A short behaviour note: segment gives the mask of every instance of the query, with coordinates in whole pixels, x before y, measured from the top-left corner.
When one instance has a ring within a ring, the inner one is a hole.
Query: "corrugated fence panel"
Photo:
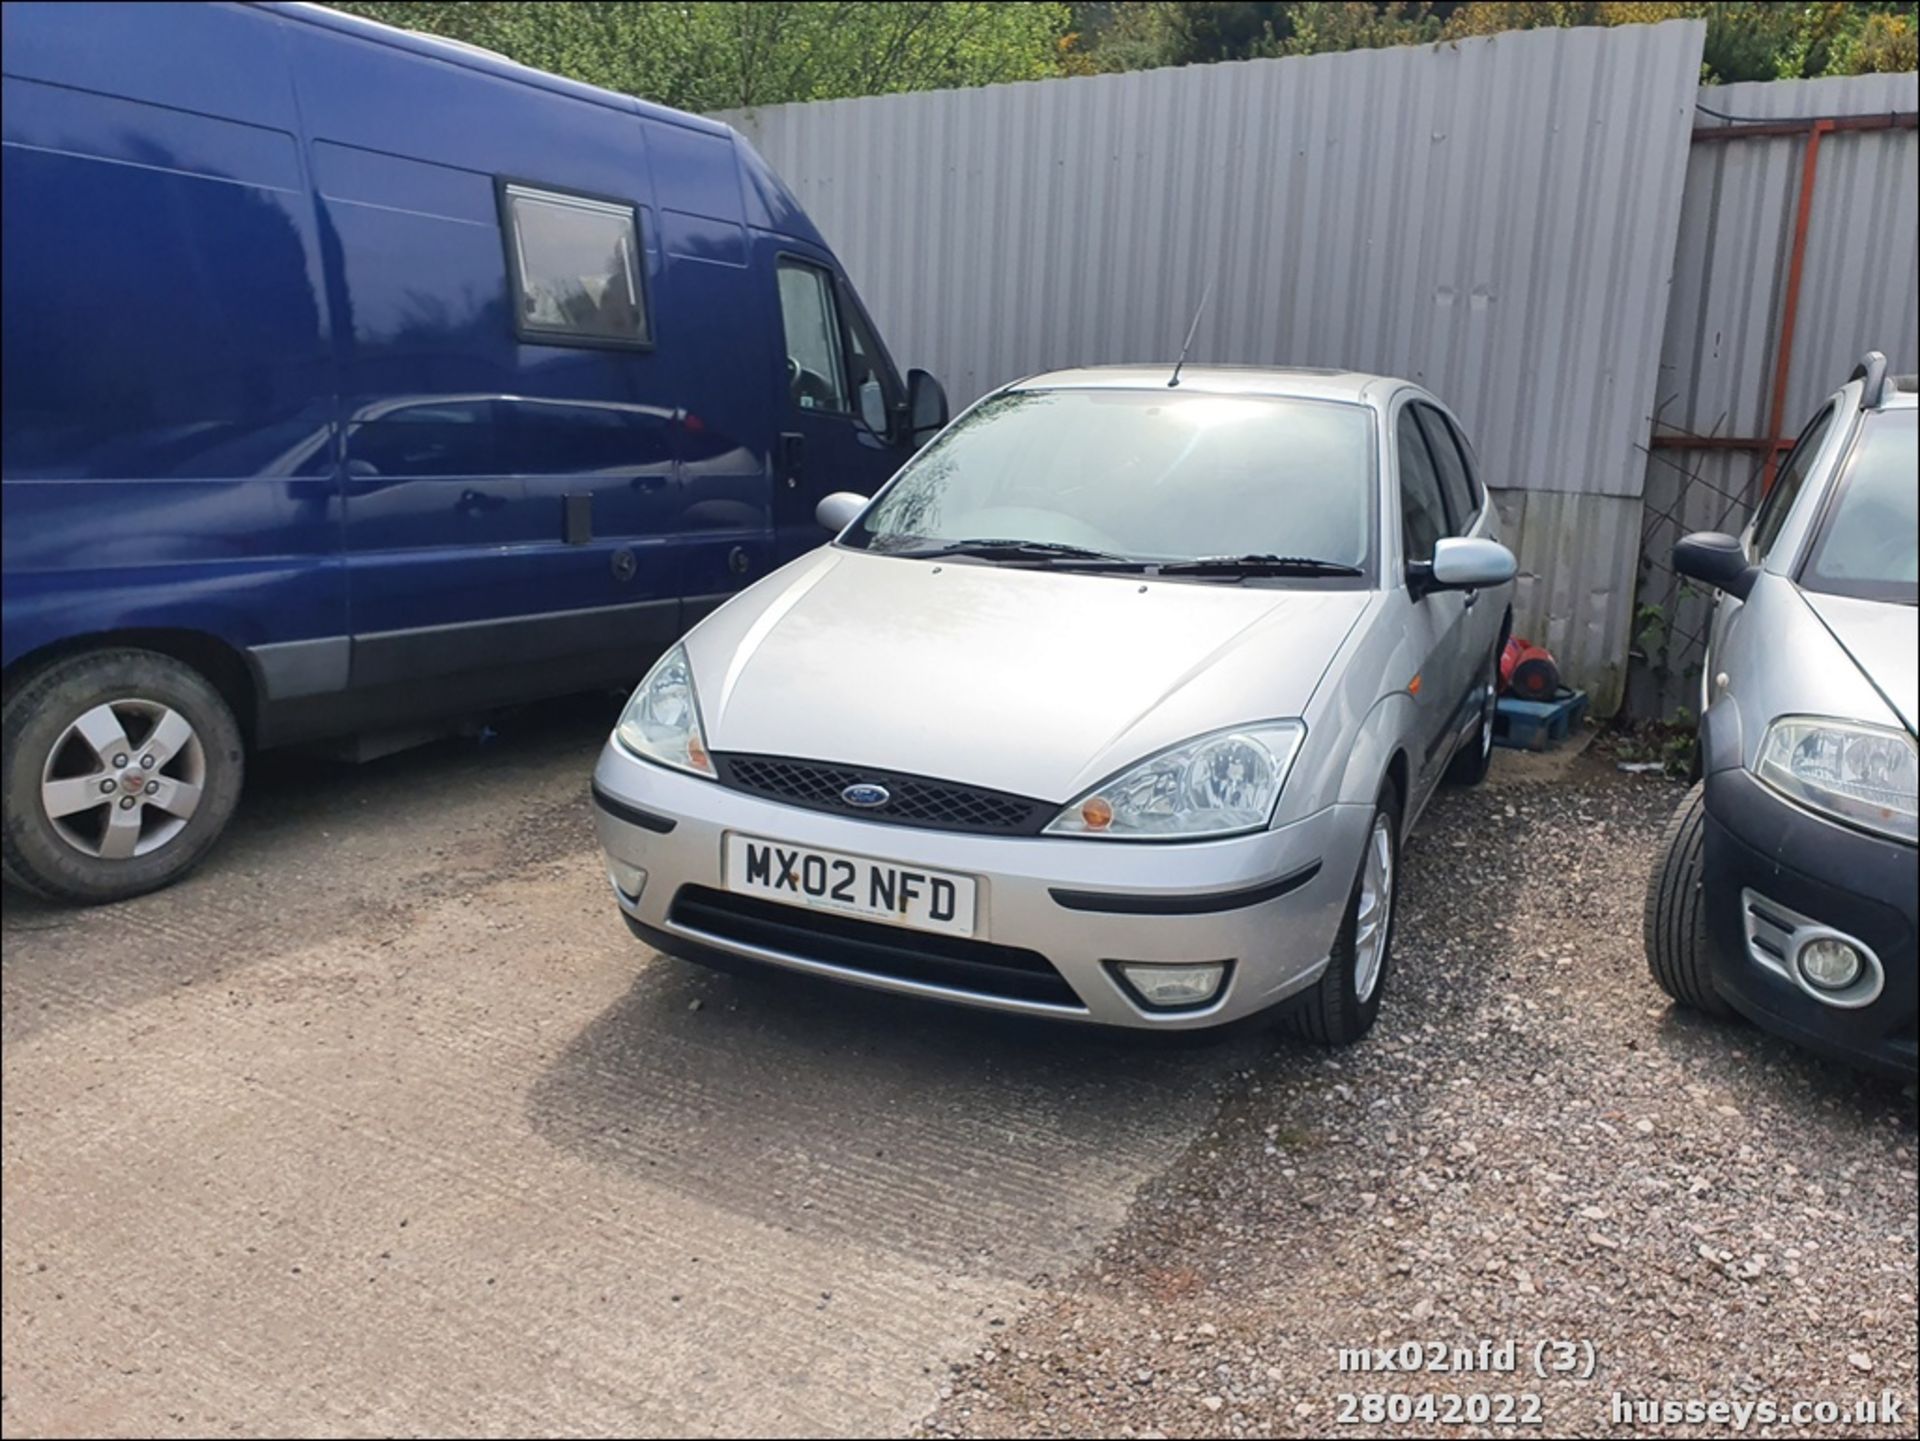
[[[1760,437],[1766,430],[1805,141],[1798,135],[1697,145],[1689,160],[1656,414],[1662,429]],[[1920,214],[1920,132],[1904,130],[1828,134],[1821,142],[1786,411],[1790,430],[1841,382],[1865,349],[1880,348],[1905,369],[1920,363],[1920,278],[1916,278],[1916,216]],[[1876,115],[1920,109],[1920,76],[1904,74],[1707,87],[1700,92],[1700,105],[1750,119]],[[1702,125],[1721,123],[1703,113]]]
[[[1655,409],[1657,430],[1754,438],[1766,437],[1806,138],[1794,135],[1696,144],[1690,157]],[[1828,133],[1819,151],[1783,427],[1791,436],[1870,348],[1884,350],[1896,372],[1920,370],[1920,131],[1898,130]],[[1663,713],[1698,704],[1699,665],[1710,599],[1681,588],[1667,567],[1673,542],[1692,529],[1741,530],[1757,501],[1763,454],[1660,448],[1648,452],[1640,594],[1648,664],[1640,667],[1632,701],[1636,710]],[[1699,95],[1700,106],[1743,119],[1886,115],[1920,110],[1920,78],[1911,73],[1707,87]],[[1725,123],[1703,112],[1702,125]]]
[[[1651,27],[1530,31],[1458,43],[788,106],[729,114],[789,183],[846,263],[898,358],[939,373],[957,404],[1022,374],[1073,364],[1171,359],[1209,281],[1215,292],[1194,347],[1198,361],[1345,366],[1408,376],[1434,388],[1464,416],[1495,486],[1637,497],[1643,482],[1642,442],[1652,399],[1704,26],[1682,20]]]

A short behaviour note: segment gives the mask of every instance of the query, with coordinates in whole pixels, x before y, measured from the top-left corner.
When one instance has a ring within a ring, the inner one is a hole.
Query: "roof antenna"
[[[1179,383],[1180,371],[1190,350],[1201,318],[1211,294],[1212,282],[1210,278],[1195,313],[1180,354],[1168,383],[1168,388],[1176,388]]]

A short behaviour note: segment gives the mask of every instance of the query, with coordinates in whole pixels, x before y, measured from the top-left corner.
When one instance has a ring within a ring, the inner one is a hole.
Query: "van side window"
[[[897,408],[904,400],[899,382],[876,337],[857,304],[849,302],[843,306],[848,344],[849,376],[856,412],[868,429],[881,436],[890,436]]]
[[[1444,417],[1436,408],[1416,402],[1408,408],[1415,412],[1437,466],[1443,494],[1451,521],[1451,534],[1465,534],[1479,509],[1465,462],[1457,447],[1453,434]]]
[[[1760,505],[1754,524],[1750,559],[1757,562],[1765,558],[1779,534],[1805,482],[1813,460],[1820,450],[1834,413],[1833,408],[1829,407],[1809,423],[1776,475],[1774,486]]]
[[[1407,563],[1431,561],[1436,542],[1449,531],[1438,475],[1425,440],[1420,431],[1412,405],[1402,409],[1396,430],[1403,548],[1403,558]]]
[[[506,183],[502,188],[502,214],[517,335],[535,343],[647,346],[651,339],[642,286],[637,211],[631,206]]]
[[[786,374],[792,402],[796,408],[847,413],[850,409],[841,352],[839,323],[831,277],[819,267],[784,259],[778,265],[778,282],[786,344]]]

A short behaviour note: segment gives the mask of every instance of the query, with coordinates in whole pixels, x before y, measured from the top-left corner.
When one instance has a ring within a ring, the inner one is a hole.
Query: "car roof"
[[[1414,387],[1412,382],[1371,373],[1334,369],[1187,364],[1180,368],[1178,389],[1183,393],[1252,395],[1341,401],[1366,404],[1379,403],[1401,388]],[[1150,365],[1107,365],[1065,369],[1035,375],[1014,383],[1011,389],[1166,389],[1174,368],[1172,360]]]

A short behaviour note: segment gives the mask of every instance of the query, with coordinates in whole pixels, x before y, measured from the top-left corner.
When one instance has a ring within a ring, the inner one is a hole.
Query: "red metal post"
[[[1832,120],[1815,121],[1808,133],[1804,155],[1794,235],[1791,249],[1768,427],[1773,443],[1764,468],[1761,493],[1764,497],[1773,487],[1780,451],[1788,445],[1782,431],[1801,284],[1820,145],[1823,136],[1835,128]]]

